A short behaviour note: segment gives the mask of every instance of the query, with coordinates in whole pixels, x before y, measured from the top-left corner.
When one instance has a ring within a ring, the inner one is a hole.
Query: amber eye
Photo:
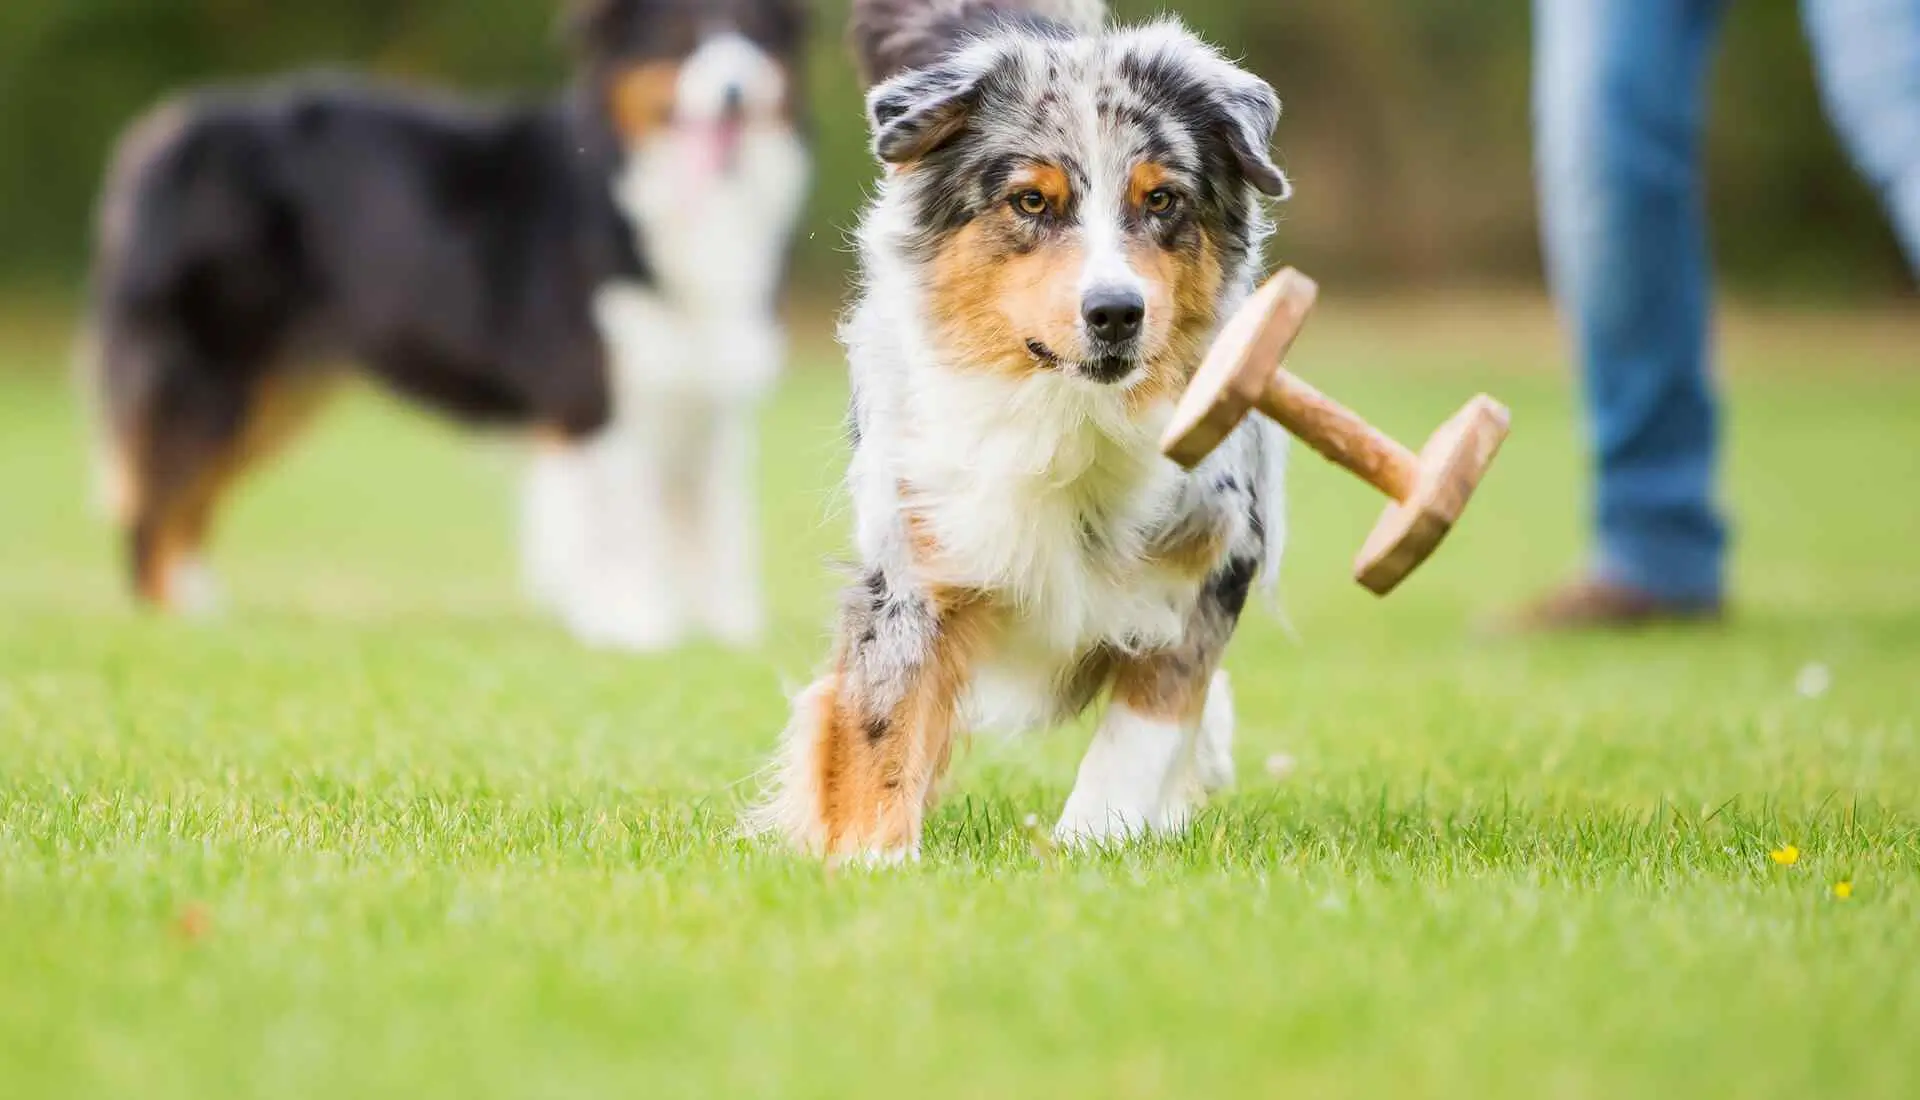
[[[1037,190],[1025,190],[1014,197],[1013,203],[1016,209],[1029,216],[1038,216],[1046,213],[1049,208],[1049,204],[1045,195]]]
[[[1156,188],[1148,193],[1145,197],[1143,205],[1147,212],[1156,215],[1166,215],[1174,209],[1177,203],[1177,199],[1173,192],[1165,188]]]

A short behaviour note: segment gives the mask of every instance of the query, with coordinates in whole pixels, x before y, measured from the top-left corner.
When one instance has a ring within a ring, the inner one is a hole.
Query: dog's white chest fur
[[[642,228],[645,257],[664,287],[693,305],[737,314],[746,302],[759,309],[771,303],[784,262],[786,244],[806,191],[807,159],[798,135],[781,123],[755,123],[742,138],[730,171],[704,172],[697,157],[681,147],[701,141],[700,135],[667,129],[638,149],[614,187],[615,200],[632,223]]]
[[[904,552],[916,558],[915,570],[926,582],[990,593],[1005,610],[974,669],[967,708],[973,728],[1024,728],[1050,721],[1058,684],[1090,650],[1102,646],[1144,650],[1179,640],[1199,590],[1197,579],[1153,565],[1147,543],[1177,502],[1181,474],[1159,455],[1153,441],[1161,416],[1129,414],[1122,394],[1065,378],[1039,375],[1018,380],[934,369],[922,372],[897,396],[896,417],[873,419],[851,470],[864,554],[873,561]]]
[[[935,371],[909,393],[909,425],[900,442],[897,470],[908,494],[905,504],[937,546],[941,582],[995,592],[1019,611],[1035,638],[1066,655],[1099,643],[1148,644],[1179,638],[1195,586],[1149,566],[1145,545],[1175,499],[1179,475],[1153,446],[1152,426],[1128,415],[1118,393],[1096,391],[1084,382],[1045,375],[1013,380]]]
[[[594,304],[595,318],[614,364],[616,402],[673,394],[725,400],[758,398],[772,385],[782,357],[782,338],[772,309],[791,227],[804,193],[807,165],[798,137],[785,126],[762,125],[744,137],[734,169],[724,174],[699,175],[673,143],[694,139],[669,131],[637,152],[613,186],[617,204],[638,230],[641,252],[653,275],[653,286],[614,282],[599,289]]]

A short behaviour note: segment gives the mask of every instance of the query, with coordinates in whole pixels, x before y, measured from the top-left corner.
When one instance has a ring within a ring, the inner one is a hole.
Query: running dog
[[[828,858],[890,863],[918,857],[925,814],[960,733],[1045,726],[1080,713],[1104,694],[1110,701],[1055,833],[1065,843],[1094,843],[1183,827],[1201,794],[1231,782],[1232,701],[1220,661],[1257,576],[1275,572],[1283,536],[1284,437],[1262,418],[1250,418],[1194,473],[1159,455],[1156,441],[1216,331],[1252,288],[1270,226],[1264,200],[1287,197],[1289,183],[1268,152],[1281,108],[1273,90],[1171,20],[1116,30],[1089,0],[856,0],[853,39],[873,87],[866,98],[874,150],[886,173],[859,229],[862,289],[842,332],[853,374],[851,489],[862,574],[845,592],[830,670],[798,696],[768,797],[750,824]]]
[[[214,597],[200,559],[224,491],[298,427],[349,362],[397,393],[468,424],[517,428],[537,440],[525,514],[525,554],[530,588],[588,642],[641,649],[668,647],[696,629],[745,645],[763,631],[753,484],[755,407],[778,373],[784,350],[774,302],[808,173],[798,79],[806,22],[798,0],[583,0],[568,22],[579,75],[568,94],[542,106],[482,107],[342,79],[308,78],[269,88],[198,93],[158,108],[129,130],[111,166],[100,213],[88,364],[102,427],[102,465],[109,506],[123,527],[133,585],[142,601],[179,612],[207,611]]]

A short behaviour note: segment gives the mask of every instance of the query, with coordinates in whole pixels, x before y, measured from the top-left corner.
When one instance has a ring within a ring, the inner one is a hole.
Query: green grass
[[[1300,369],[1410,438],[1484,385],[1515,406],[1517,434],[1455,541],[1390,602],[1368,598],[1344,574],[1376,505],[1354,480],[1302,460],[1284,590],[1292,630],[1255,615],[1235,646],[1243,785],[1182,840],[1078,859],[1038,850],[1023,821],[1058,810],[1085,731],[971,749],[918,868],[841,876],[731,838],[733,818],[784,717],[783,694],[819,660],[846,516],[834,497],[842,385],[826,356],[793,376],[769,416],[765,466],[777,630],[760,656],[701,649],[656,661],[583,653],[516,597],[510,448],[476,445],[358,394],[237,502],[216,551],[234,611],[212,628],[145,620],[125,610],[109,535],[86,513],[82,443],[53,336],[33,326],[0,339],[0,1093],[11,1097],[800,1095],[1907,1096],[1920,1088],[1920,604],[1920,384],[1911,322],[1838,316],[1735,326],[1730,491],[1739,519],[1738,620],[1728,629],[1534,642],[1473,640],[1471,620],[1565,574],[1577,562],[1581,466],[1569,392],[1536,312],[1472,322],[1446,310],[1373,307],[1329,316],[1300,352]],[[1811,662],[1831,670],[1831,691],[1802,698],[1794,679]],[[1296,759],[1291,777],[1266,774],[1274,753]],[[1767,857],[1788,842],[1803,853],[1792,867]]]

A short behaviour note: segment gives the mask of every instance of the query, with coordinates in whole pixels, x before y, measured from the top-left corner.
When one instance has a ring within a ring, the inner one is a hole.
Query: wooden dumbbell
[[[1187,390],[1162,441],[1162,452],[1191,470],[1225,439],[1251,409],[1257,408],[1327,458],[1369,483],[1393,500],[1365,542],[1354,565],[1356,579],[1376,595],[1385,595],[1432,554],[1457,520],[1509,432],[1509,410],[1485,394],[1476,397],[1435,432],[1418,455],[1281,367],[1317,298],[1317,284],[1290,267],[1273,276],[1229,321]]]

